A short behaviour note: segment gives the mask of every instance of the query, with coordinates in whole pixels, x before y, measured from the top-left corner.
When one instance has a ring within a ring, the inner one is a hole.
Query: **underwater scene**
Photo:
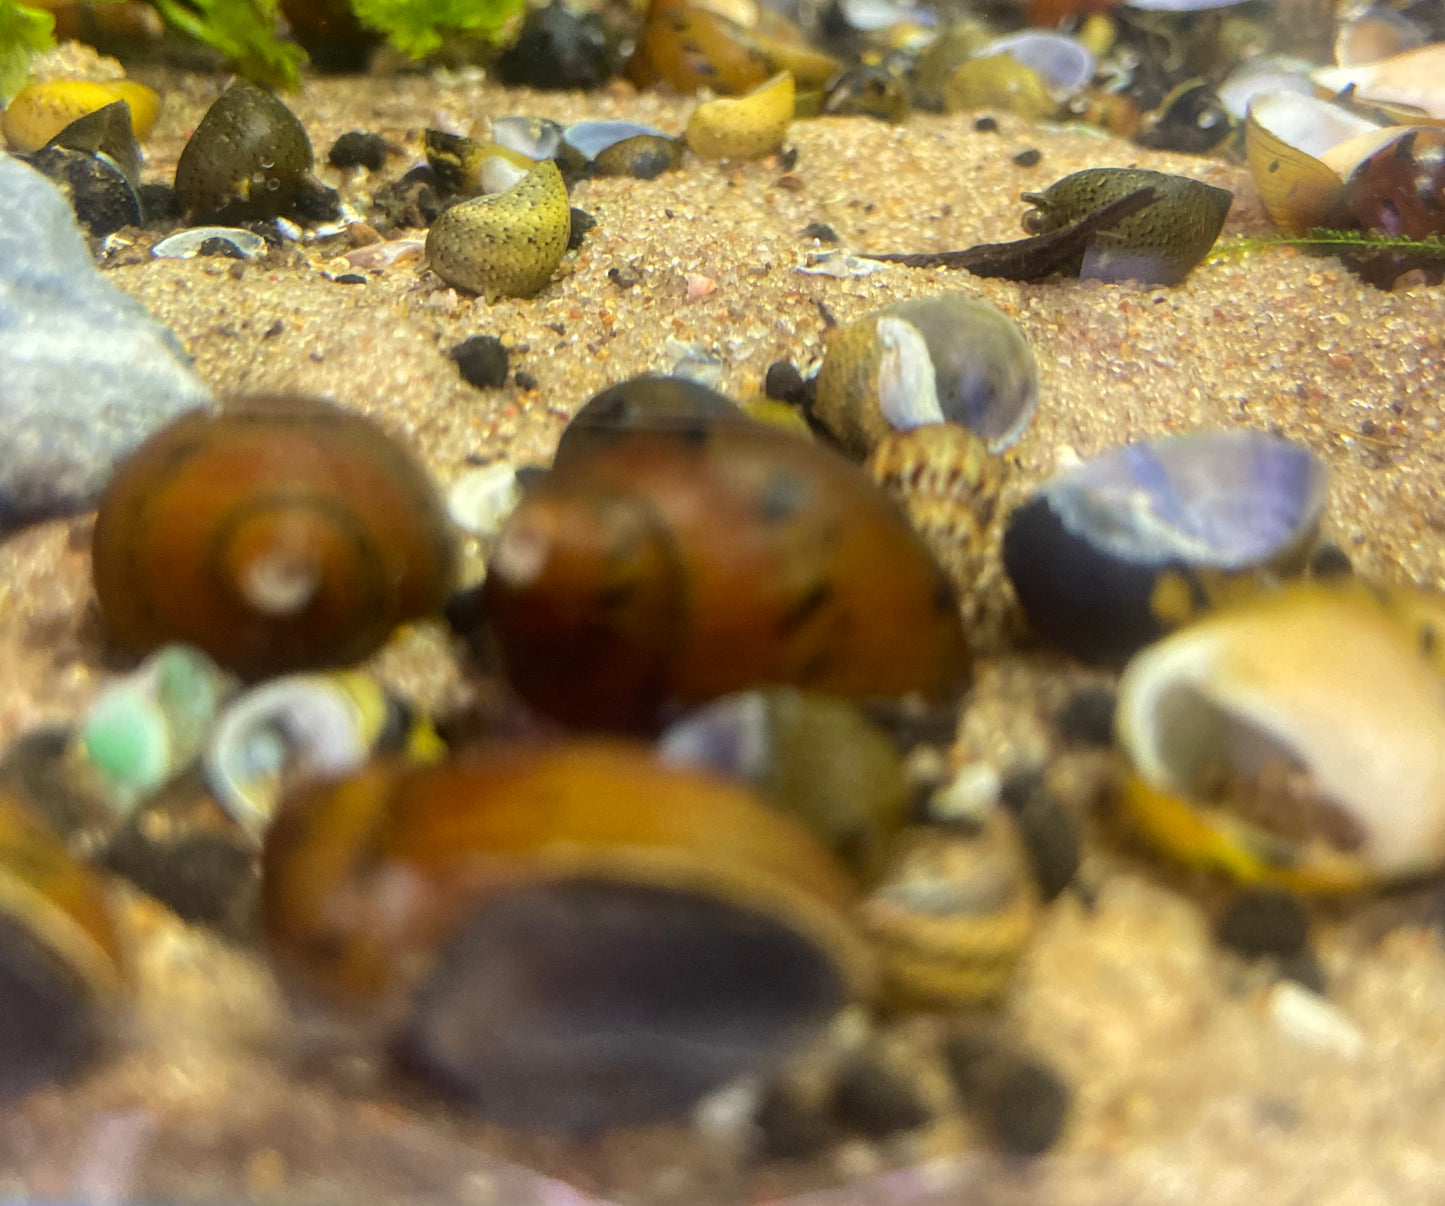
[[[0,0],[0,1201],[200,1206],[1445,1206],[1445,2],[1409,0]]]

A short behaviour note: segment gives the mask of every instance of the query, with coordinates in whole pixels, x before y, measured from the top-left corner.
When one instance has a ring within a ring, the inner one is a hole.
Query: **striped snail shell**
[[[671,713],[749,686],[793,684],[856,699],[920,694],[938,702],[951,702],[967,679],[968,653],[954,588],[895,504],[842,456],[803,439],[733,414],[690,422],[666,411],[656,426],[630,423],[608,435],[594,425],[564,435],[555,466],[513,512],[493,555],[477,616],[459,618],[471,638],[494,638],[512,684],[535,709],[572,726],[652,731]],[[582,416],[596,419],[599,411],[590,403]]]
[[[192,411],[149,439],[120,467],[101,501],[93,542],[94,581],[107,629],[119,646],[142,652],[170,640],[195,644],[244,677],[262,677],[294,669],[356,662],[378,647],[399,623],[438,612],[452,586],[455,560],[453,538],[444,509],[426,473],[407,450],[367,419],[316,400],[283,396],[239,398],[216,414]]]

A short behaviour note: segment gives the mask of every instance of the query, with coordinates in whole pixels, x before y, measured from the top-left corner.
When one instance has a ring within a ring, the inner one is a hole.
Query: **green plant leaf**
[[[54,17],[49,12],[24,5],[15,0],[0,0],[0,104],[5,104],[25,85],[32,55],[53,46]]]
[[[150,0],[167,22],[224,55],[242,75],[265,84],[290,89],[299,87],[301,66],[306,62],[305,52],[295,44],[283,41],[277,34],[277,0]]]
[[[441,49],[444,36],[455,33],[473,35],[492,40],[525,6],[525,0],[352,0],[353,13],[365,24],[384,34],[396,48],[415,58]]]

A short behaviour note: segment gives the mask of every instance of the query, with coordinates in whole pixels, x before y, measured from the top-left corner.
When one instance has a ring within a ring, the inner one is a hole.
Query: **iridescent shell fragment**
[[[1004,563],[1031,626],[1055,644],[1085,659],[1108,661],[1124,658],[1201,607],[1230,580],[1301,567],[1315,535],[1325,500],[1327,475],[1321,462],[1306,448],[1258,431],[1195,432],[1122,447],[1057,475],[1009,517],[1003,544]]]

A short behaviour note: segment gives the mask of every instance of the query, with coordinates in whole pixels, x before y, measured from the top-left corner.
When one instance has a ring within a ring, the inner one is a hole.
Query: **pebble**
[[[1029,853],[1033,871],[1044,902],[1052,901],[1076,879],[1082,862],[1082,846],[1078,828],[1065,808],[1048,792],[1040,791],[1015,812],[1015,819]]]
[[[15,159],[0,154],[0,211],[8,215],[0,230],[0,431],[0,532],[49,516],[83,511],[95,504],[117,460],[180,413],[211,404],[210,392],[196,374],[179,340],[140,305],[100,277],[66,200],[50,182]]]
[[[1107,686],[1086,685],[1073,690],[1055,716],[1055,724],[1060,736],[1067,742],[1106,749],[1114,744],[1114,715],[1117,701],[1115,691]]]
[[[1034,147],[1018,153],[1013,156],[1013,160],[1018,166],[1027,168],[1037,166],[1042,158],[1042,152]]]
[[[877,1140],[899,1132],[916,1129],[930,1120],[930,1111],[913,1087],[896,1071],[877,1058],[866,1055],[857,1055],[847,1061],[839,1071],[833,1092],[832,1113],[842,1125]]]
[[[1050,1068],[1014,1049],[1011,1045],[987,1030],[962,1030],[944,1045],[945,1060],[963,1102],[981,1116],[997,1145],[1014,1155],[1033,1156],[1043,1153],[1056,1142],[1067,1120],[1070,1094],[1066,1086]]]
[[[328,155],[328,160],[332,166],[339,168],[363,167],[372,171],[379,170],[384,164],[387,153],[387,144],[384,138],[374,133],[359,131],[349,131],[341,135],[332,146]]]
[[[820,242],[829,243],[839,243],[839,235],[833,227],[825,223],[819,222],[813,222],[805,226],[800,233],[804,239],[814,239]]]
[[[1274,955],[1282,958],[1296,956],[1305,950],[1308,939],[1309,919],[1302,904],[1290,893],[1279,888],[1257,887],[1237,891],[1220,916],[1216,931],[1219,942],[1247,957]]]
[[[497,337],[488,335],[476,335],[451,348],[449,354],[456,363],[463,379],[478,389],[499,388],[505,384],[509,370],[509,356],[506,348]]]
[[[1277,1030],[1301,1045],[1322,1051],[1332,1052],[1350,1061],[1358,1059],[1365,1046],[1364,1035],[1349,1017],[1323,997],[1287,979],[1273,985],[1268,994],[1267,1013]]]
[[[801,374],[795,365],[788,361],[777,361],[770,365],[766,372],[764,387],[765,395],[769,398],[795,405],[801,405],[807,394],[806,384]]]

